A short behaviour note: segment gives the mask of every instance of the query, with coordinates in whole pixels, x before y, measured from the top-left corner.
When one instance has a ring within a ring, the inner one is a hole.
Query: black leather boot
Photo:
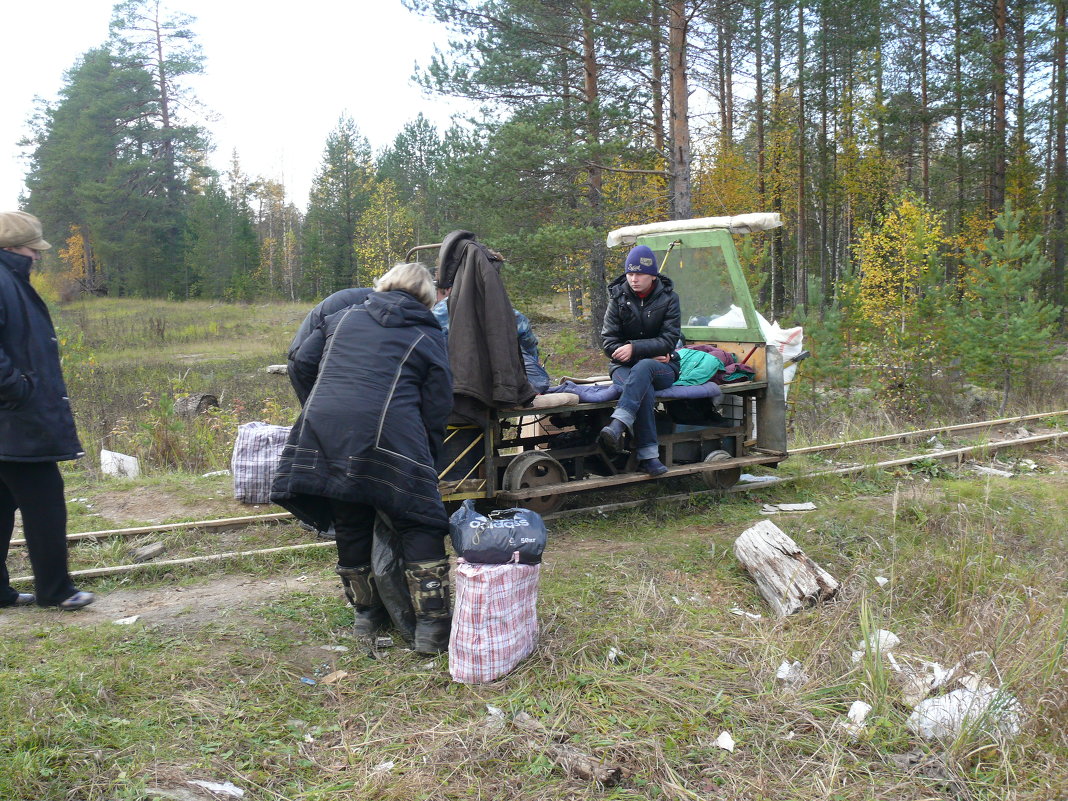
[[[405,574],[407,578],[416,619],[416,627],[413,647],[416,652],[427,654],[437,654],[447,650],[451,626],[451,586],[449,578],[449,562],[444,560],[407,563]]]
[[[383,605],[377,590],[370,563],[352,568],[337,565],[335,569],[342,581],[346,597],[355,610],[354,635],[359,638],[369,638],[386,627],[390,619],[387,611]]]

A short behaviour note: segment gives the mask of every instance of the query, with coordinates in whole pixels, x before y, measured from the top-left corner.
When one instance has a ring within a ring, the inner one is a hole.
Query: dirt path
[[[30,625],[52,624],[88,626],[138,616],[138,623],[155,626],[181,626],[205,624],[224,620],[229,623],[237,617],[257,618],[256,607],[288,595],[311,594],[341,597],[340,586],[335,576],[323,575],[258,577],[251,575],[230,575],[189,586],[168,588],[122,589],[99,594],[94,604],[72,613],[34,607],[0,609],[0,629]]]

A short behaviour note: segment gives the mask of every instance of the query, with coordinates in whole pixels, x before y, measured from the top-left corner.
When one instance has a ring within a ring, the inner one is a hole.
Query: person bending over
[[[434,654],[447,649],[451,619],[449,566],[444,543],[449,521],[439,493],[435,460],[441,448],[452,401],[452,380],[444,336],[430,308],[434,302],[434,283],[428,271],[418,263],[398,264],[379,279],[363,304],[351,305],[323,319],[292,356],[293,375],[304,405],[280,457],[272,487],[271,500],[320,530],[335,528],[338,557],[337,571],[356,614],[354,632],[363,639],[386,625],[389,617],[372,575],[372,542],[376,512],[388,518],[399,535],[416,619],[414,650]]]
[[[639,470],[653,476],[666,474],[667,468],[659,459],[655,419],[655,391],[668,388],[678,379],[680,367],[679,358],[675,350],[682,334],[680,304],[669,278],[659,275],[655,254],[645,245],[633,247],[626,258],[624,272],[608,286],[609,298],[602,329],[602,350],[612,363],[610,370],[613,382],[623,389],[610,423],[599,432],[598,442],[610,456],[622,452],[624,437],[629,433],[633,438]]]

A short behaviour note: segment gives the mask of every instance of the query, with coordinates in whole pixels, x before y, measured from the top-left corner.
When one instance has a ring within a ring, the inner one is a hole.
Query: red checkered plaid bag
[[[452,678],[460,683],[476,683],[493,681],[506,674],[535,649],[538,636],[536,605],[541,564],[473,564],[459,558],[454,575],[455,598],[449,652],[449,667]]]

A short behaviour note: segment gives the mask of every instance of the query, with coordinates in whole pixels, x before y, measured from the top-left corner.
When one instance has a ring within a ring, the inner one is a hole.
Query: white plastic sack
[[[908,729],[928,739],[954,739],[965,729],[975,727],[986,734],[1013,737],[1019,734],[1022,721],[1022,710],[1018,702],[1012,695],[986,684],[980,684],[975,687],[962,687],[941,696],[926,699],[918,704],[907,721]]]
[[[539,635],[536,609],[540,564],[473,564],[459,558],[454,574],[455,596],[449,651],[449,669],[453,680],[463,683],[476,683],[493,681],[508,673],[534,650]]]
[[[803,327],[799,326],[783,330],[777,322],[770,323],[757,311],[759,326],[766,343],[776,348],[782,356],[784,362],[800,354],[803,349]],[[744,328],[746,325],[743,312],[738,306],[732,304],[729,312],[708,321],[707,326],[722,328]],[[797,370],[797,364],[790,364],[784,368],[783,375],[786,395]]]
[[[234,446],[231,463],[234,486],[234,496],[237,500],[250,504],[260,504],[269,503],[271,486],[278,461],[291,429],[289,426],[278,426],[256,421],[240,425]]]

